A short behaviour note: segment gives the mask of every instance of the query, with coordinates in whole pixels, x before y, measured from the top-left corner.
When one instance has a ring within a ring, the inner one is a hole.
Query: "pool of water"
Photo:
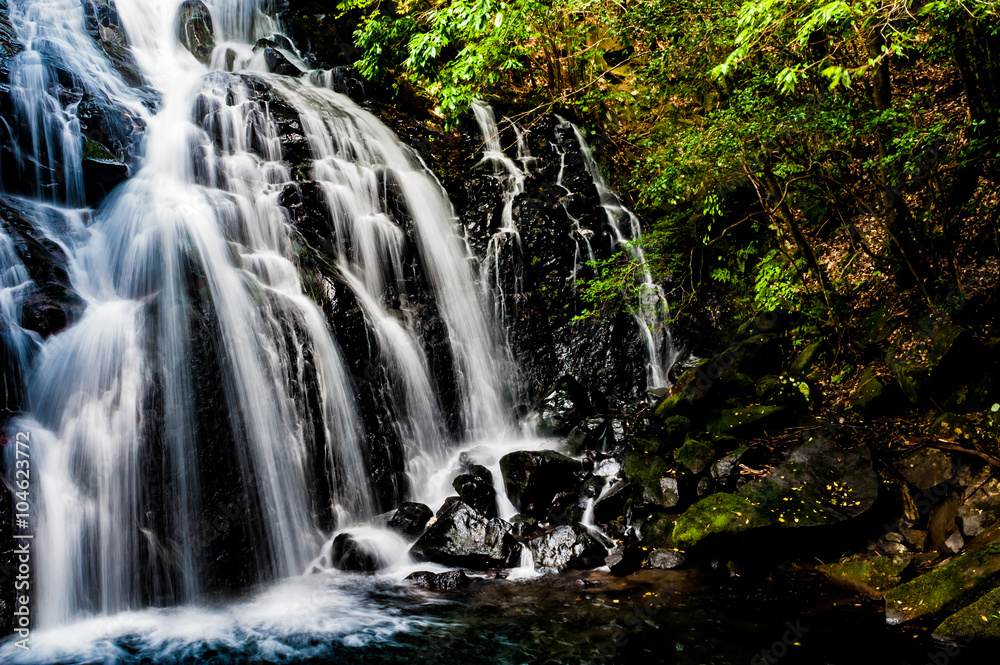
[[[0,663],[101,663],[174,664],[299,663],[322,664],[384,663],[531,664],[675,663],[679,664],[794,663],[845,665],[860,663],[899,663],[905,665],[943,665],[954,662],[990,662],[993,645],[968,645],[959,650],[931,641],[925,625],[901,629],[885,625],[879,602],[859,602],[843,593],[806,584],[752,588],[689,571],[647,571],[624,579],[594,571],[516,581],[476,579],[470,586],[450,592],[427,592],[390,579],[326,572],[287,581],[247,597],[206,606],[147,610],[87,619],[58,629],[33,631],[27,652],[8,640],[0,649]]]

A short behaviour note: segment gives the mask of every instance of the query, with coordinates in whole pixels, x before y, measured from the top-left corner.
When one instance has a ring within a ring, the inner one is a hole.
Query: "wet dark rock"
[[[646,559],[648,550],[641,546],[638,541],[630,540],[630,541],[619,543],[614,549],[611,554],[605,557],[604,561],[612,574],[621,576],[630,574],[641,568]]]
[[[129,168],[125,163],[117,159],[104,147],[88,139],[85,143],[82,164],[84,183],[87,201],[89,205],[96,206],[119,184],[129,177]]]
[[[521,514],[517,514],[511,519],[512,529],[512,534],[522,541],[530,539],[539,529],[539,523],[537,519]]]
[[[263,52],[265,63],[269,72],[281,75],[290,76],[298,76],[303,73],[297,66],[293,65],[279,49],[279,45],[275,41],[267,39],[259,39],[254,48],[254,52]]]
[[[529,543],[536,569],[558,571],[569,569],[590,569],[603,565],[608,550],[584,527],[577,524],[561,526],[533,539]]]
[[[128,39],[121,22],[114,0],[84,0],[83,6],[87,29],[90,34],[126,83],[131,86],[142,86],[145,81],[129,49]]]
[[[498,517],[496,493],[492,483],[492,474],[483,467],[476,465],[471,465],[469,473],[459,475],[453,480],[453,485],[461,500],[486,517]]]
[[[451,504],[424,533],[410,549],[410,553],[416,559],[479,570],[511,567],[517,563],[520,553],[520,546],[511,534],[511,524],[497,518],[485,518],[460,500]]]
[[[182,45],[204,64],[209,64],[215,44],[213,24],[210,12],[206,5],[200,0],[185,0],[178,10],[177,27],[178,38]]]
[[[538,405],[535,409],[539,419],[538,426],[538,432],[543,435],[558,435],[567,434],[589,414],[591,409],[588,391],[574,378],[570,376],[564,376],[556,384],[551,391]]]
[[[351,534],[345,532],[336,536],[332,545],[330,557],[332,565],[341,570],[357,572],[373,572],[381,568],[377,554],[368,549]]]
[[[579,462],[554,451],[519,451],[502,456],[500,465],[507,497],[519,512],[541,519],[546,518],[552,508],[556,496],[560,494],[574,494],[580,482],[579,474],[581,469]]]
[[[657,548],[650,552],[647,560],[650,568],[661,569],[672,569],[680,567],[686,562],[683,554],[674,550]]]
[[[387,524],[388,528],[411,540],[418,538],[423,532],[429,520],[433,517],[433,513],[429,507],[420,503],[407,502],[402,504]]]
[[[471,579],[461,570],[456,570],[439,573],[434,573],[427,571],[418,571],[407,576],[404,581],[409,581],[412,585],[425,588],[436,591],[445,591],[467,586],[471,583]]]
[[[35,212],[23,210],[21,204],[14,199],[0,199],[0,226],[13,242],[14,250],[24,265],[33,284],[23,299],[21,322],[23,328],[37,332],[43,337],[58,333],[79,319],[83,312],[84,303],[72,288],[68,272],[68,260],[62,248],[39,232],[30,220]]]

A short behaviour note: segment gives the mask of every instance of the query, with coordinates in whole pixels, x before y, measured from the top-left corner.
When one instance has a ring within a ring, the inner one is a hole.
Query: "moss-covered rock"
[[[849,409],[863,413],[873,411],[883,407],[892,397],[892,390],[876,376],[874,369],[870,368],[860,377],[848,401]]]
[[[979,549],[957,556],[946,564],[894,589],[886,595],[886,621],[891,624],[898,624],[921,616],[932,615],[947,609],[952,609],[961,605],[962,601],[978,594],[992,585],[1000,572],[1000,543],[993,543]]]
[[[951,479],[955,474],[954,464],[950,454],[934,448],[926,447],[907,454],[893,463],[894,469],[909,483],[919,490],[927,490],[941,483]]]
[[[743,497],[728,493],[718,493],[709,496],[689,507],[677,520],[672,533],[672,540],[677,547],[690,548],[709,536],[723,534],[735,534],[772,523],[769,518],[758,513],[757,509]]]
[[[682,415],[675,415],[664,419],[662,423],[662,437],[667,443],[672,444],[682,443],[693,428],[693,424],[690,418]]]
[[[947,324],[939,324],[931,320],[924,320],[891,348],[885,358],[896,381],[903,393],[911,403],[917,404],[924,393],[936,376],[945,372],[948,358],[952,355],[952,350],[960,346],[960,340],[968,334],[966,330],[958,326]]]
[[[808,374],[818,359],[823,346],[823,342],[814,342],[807,345],[791,364],[788,371],[797,376],[803,376]]]
[[[836,563],[819,565],[818,570],[832,582],[866,595],[880,597],[900,584],[902,572],[910,565],[912,557],[896,555],[897,556],[878,556],[873,558],[852,560]]]
[[[781,406],[751,406],[715,411],[710,416],[706,425],[707,431],[717,434],[728,434],[748,430],[755,425],[761,425],[766,420],[783,412],[785,408]]]
[[[705,470],[712,461],[715,455],[715,447],[712,442],[692,437],[688,437],[680,448],[679,447],[674,456],[676,462],[687,468],[694,473],[700,473]]]
[[[933,636],[938,639],[953,641],[957,641],[961,639],[986,638],[996,639],[1000,638],[1000,586],[987,593],[973,603],[957,611],[942,622],[933,632]]]
[[[807,381],[786,374],[765,376],[756,384],[755,391],[758,398],[762,404],[784,406],[793,409],[807,409],[812,399],[812,389]]]

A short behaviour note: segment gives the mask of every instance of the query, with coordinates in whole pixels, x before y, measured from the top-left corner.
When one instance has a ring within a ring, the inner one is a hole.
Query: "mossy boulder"
[[[678,548],[691,548],[707,537],[723,534],[736,534],[773,523],[769,517],[760,514],[748,500],[738,495],[727,493],[717,493],[707,497],[688,508],[677,520],[672,532],[672,541]]]
[[[871,312],[859,326],[859,338],[865,345],[878,346],[884,344],[900,325],[901,320],[892,313],[889,302]]]
[[[179,42],[203,64],[209,64],[215,45],[214,31],[211,14],[207,6],[200,0],[185,0],[178,10],[177,23],[177,35]]]
[[[803,376],[807,375],[816,363],[823,348],[823,342],[814,342],[807,345],[791,364],[789,368],[790,373],[797,376]]]
[[[973,598],[992,586],[1000,573],[1000,543],[995,542],[979,549],[959,555],[947,563],[889,592],[886,596],[886,621],[891,624],[896,624],[961,606],[962,602]]]
[[[682,443],[693,428],[693,424],[690,418],[682,415],[676,415],[665,418],[662,422],[661,431],[662,440],[670,444]]]
[[[759,380],[755,387],[756,396],[762,404],[784,406],[793,409],[804,410],[809,406],[813,398],[812,389],[809,383],[803,379],[793,377],[787,374],[768,375]]]
[[[934,381],[949,373],[958,354],[952,351],[962,346],[962,339],[969,336],[968,331],[958,326],[947,324],[940,324],[926,318],[906,334],[890,349],[886,356],[886,360],[895,379],[902,392],[911,403],[917,404]],[[941,385],[942,390],[948,389]]]
[[[850,449],[842,448],[830,439],[816,438],[798,447],[763,480],[748,484],[740,490],[746,496],[767,509],[772,516],[777,511],[778,523],[786,527],[813,526],[835,523],[860,516],[873,506],[878,496],[879,480],[874,470],[870,450],[865,446],[857,446]]]
[[[953,641],[981,638],[1000,639],[1000,586],[987,593],[973,603],[957,611],[942,622],[933,632],[933,636],[937,639]]]
[[[698,474],[705,470],[711,463],[715,455],[715,447],[712,442],[688,436],[684,443],[675,453],[674,460],[694,473]]]
[[[879,378],[873,368],[868,368],[858,381],[848,401],[849,408],[860,413],[870,413],[886,408],[893,402],[898,401],[899,392],[896,386]]]
[[[919,490],[927,490],[953,478],[955,474],[955,467],[951,455],[935,448],[925,447],[907,454],[893,462],[894,469],[910,484]]]
[[[713,434],[733,434],[737,432],[745,432],[755,426],[761,426],[768,420],[785,411],[785,407],[779,406],[750,406],[739,408],[720,410],[714,412],[710,415],[706,424],[706,429]]]
[[[873,558],[852,560],[818,566],[817,570],[836,584],[869,596],[880,597],[900,584],[903,571],[911,565],[912,557],[896,555],[897,556],[877,556]]]

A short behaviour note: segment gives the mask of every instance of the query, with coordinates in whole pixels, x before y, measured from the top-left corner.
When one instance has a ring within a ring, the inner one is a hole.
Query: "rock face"
[[[209,64],[215,44],[213,24],[209,8],[200,0],[185,0],[178,10],[177,25],[177,35],[181,44],[189,51],[203,64]]]
[[[574,460],[554,451],[520,451],[505,455],[500,461],[500,465],[507,497],[519,512],[540,519],[546,518],[550,513],[558,495],[565,494],[575,494],[579,483],[580,464]]]
[[[538,415],[539,420],[537,428],[541,435],[566,435],[589,414],[591,407],[587,389],[571,376],[563,376],[556,384],[552,390],[539,404],[535,410]]]
[[[410,551],[414,558],[448,565],[477,569],[507,568],[517,564],[520,552],[520,546],[510,533],[512,525],[497,518],[486,518],[461,501],[455,501],[439,515],[436,522],[419,538]]]
[[[561,526],[529,541],[529,546],[533,556],[536,569],[556,572],[568,569],[589,569],[603,565],[608,550],[584,527],[578,524]]]
[[[423,532],[429,520],[433,517],[433,513],[429,507],[423,504],[410,502],[402,504],[387,524],[388,528],[411,540],[418,538]]]

